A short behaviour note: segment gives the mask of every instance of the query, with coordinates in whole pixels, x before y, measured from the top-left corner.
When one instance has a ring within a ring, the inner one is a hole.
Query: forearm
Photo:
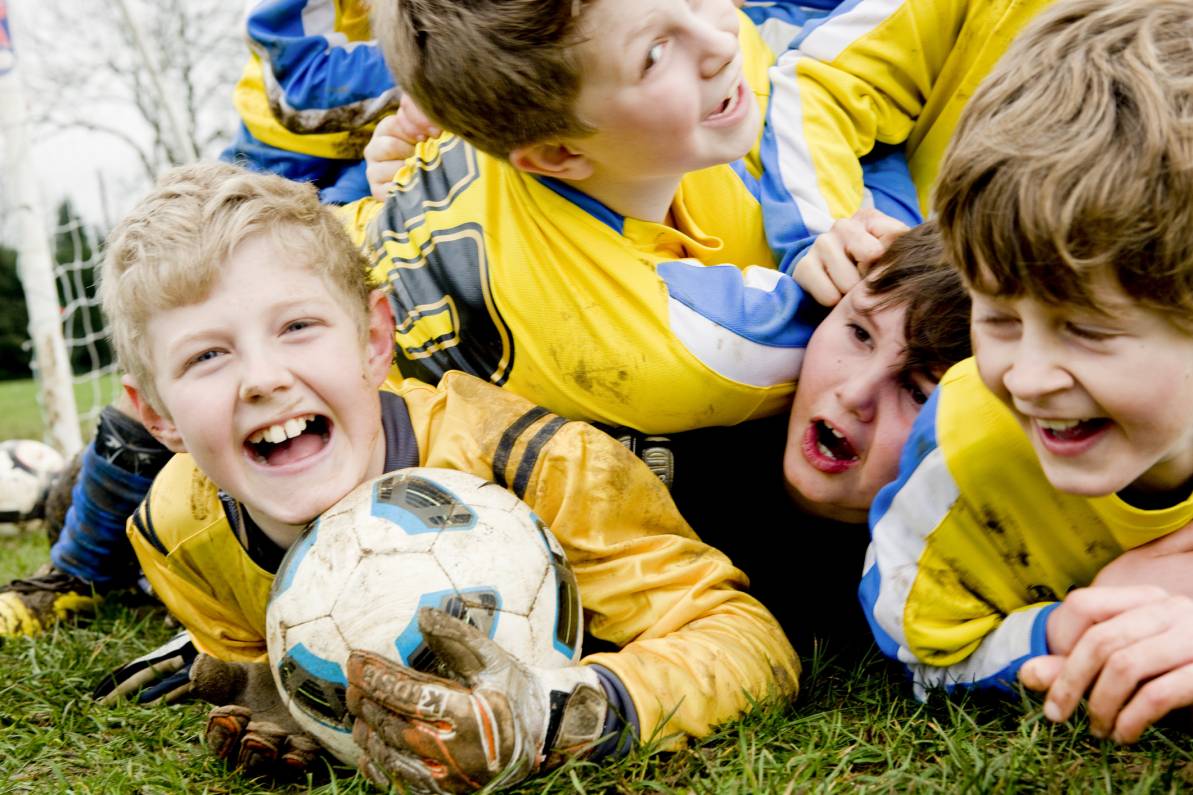
[[[677,735],[698,737],[707,734],[712,727],[741,713],[753,702],[773,698],[793,698],[798,689],[799,661],[780,627],[767,610],[742,591],[721,591],[704,595],[704,602],[721,602],[708,608],[703,616],[662,637],[641,637],[615,653],[593,655],[584,662],[605,667],[617,676],[633,700],[640,738],[683,742]]]

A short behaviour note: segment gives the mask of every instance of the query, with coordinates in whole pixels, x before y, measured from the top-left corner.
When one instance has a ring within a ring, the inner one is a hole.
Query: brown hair
[[[573,45],[579,42],[578,21],[587,0],[377,0],[374,11],[374,32],[397,82],[440,125],[494,156],[505,158],[517,147],[557,138],[582,136],[593,131],[573,111],[580,88],[580,73]]]
[[[960,274],[946,263],[943,243],[936,223],[930,221],[913,228],[894,240],[863,283],[868,293],[877,298],[867,311],[872,312],[895,306],[905,306],[904,329],[906,352],[902,368],[905,373],[918,372],[937,381],[950,366],[971,355],[970,320],[970,297]]]
[[[1193,306],[1193,4],[1185,0],[1075,0],[1056,4],[1024,31],[968,103],[942,167],[934,201],[950,258],[974,288],[996,296],[1031,296],[1050,303],[1072,303],[1099,310],[1096,287],[1111,276],[1130,297],[1188,327]]]
[[[366,261],[331,211],[319,203],[314,186],[221,163],[205,163],[174,168],[161,176],[154,188],[108,236],[100,278],[99,293],[119,362],[157,412],[170,417],[156,390],[146,337],[147,325],[155,313],[200,302],[211,292],[233,250],[250,236],[266,233],[292,266],[316,273],[344,298],[350,311],[357,313],[362,339],[367,329],[369,287]]]

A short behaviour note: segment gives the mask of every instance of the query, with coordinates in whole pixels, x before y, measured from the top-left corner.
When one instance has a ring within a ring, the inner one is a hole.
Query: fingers
[[[1144,604],[1166,600],[1169,595],[1163,588],[1151,586],[1087,588],[1073,590],[1049,616],[1046,630],[1049,649],[1054,654],[1069,654],[1090,627],[1119,614]]]
[[[1059,655],[1044,655],[1030,659],[1019,670],[1019,681],[1028,689],[1040,692],[1048,690],[1062,669],[1066,658]]]
[[[822,305],[833,306],[867,273],[875,261],[880,258],[893,239],[908,229],[903,223],[876,210],[862,210],[850,218],[836,220],[830,230],[818,236],[810,251],[797,263],[792,275],[800,286]]]
[[[287,738],[281,761],[284,767],[291,773],[303,773],[312,766],[321,753],[321,748],[313,738],[304,734],[289,734]]]
[[[349,657],[347,668],[348,688],[346,696],[348,710],[359,717],[362,703],[369,700],[390,711],[409,718],[415,717],[430,720],[443,720],[455,714],[464,714],[470,709],[466,703],[470,695],[468,690],[456,682],[420,672],[391,661],[371,652],[355,651]]]
[[[218,758],[227,760],[239,753],[239,744],[252,718],[252,710],[235,705],[227,705],[214,708],[209,713],[207,726],[205,732],[205,740],[208,747]]]
[[[442,129],[429,119],[413,99],[408,95],[404,95],[395,116],[399,119],[398,124],[407,140],[419,141],[442,134]]]
[[[1127,744],[1135,742],[1145,729],[1175,709],[1193,705],[1193,665],[1187,664],[1145,684],[1119,713],[1110,736],[1115,742]]]
[[[487,778],[469,776],[466,769],[454,756],[457,744],[453,742],[450,732],[441,733],[418,721],[407,721],[391,713],[383,716],[374,711],[381,709],[366,701],[361,715],[354,725],[353,740],[365,753],[369,765],[362,764],[361,769],[370,780],[382,779],[402,782],[413,789],[434,792],[472,792],[484,785]],[[390,733],[401,738],[401,742],[391,742],[385,736]],[[381,725],[387,727],[385,732],[375,729]]]
[[[490,639],[472,625],[441,610],[430,608],[421,608],[418,618],[420,631],[427,645],[440,659],[450,671],[469,684],[474,684],[474,679],[487,669],[508,664],[510,656]]]
[[[280,761],[287,744],[288,733],[276,724],[259,721],[249,723],[241,739],[235,767],[249,777],[268,776],[286,772],[286,768]]]

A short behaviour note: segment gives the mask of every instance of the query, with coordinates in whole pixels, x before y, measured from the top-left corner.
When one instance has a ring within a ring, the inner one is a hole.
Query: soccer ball
[[[390,473],[357,487],[310,526],[285,555],[272,587],[266,620],[269,659],[278,690],[297,722],[344,763],[356,764],[360,751],[351,739],[352,719],[345,706],[346,664],[350,650],[370,650],[423,672],[438,673],[438,662],[421,637],[416,619],[420,608],[432,605],[468,621],[521,660],[534,666],[557,667],[575,662],[580,656],[582,613],[575,579],[558,542],[531,509],[508,490],[470,474],[437,468],[413,468]]]
[[[56,450],[38,441],[26,439],[0,441],[0,534],[9,535],[21,529],[30,521],[41,518],[44,497],[55,475],[65,467],[65,460]]]

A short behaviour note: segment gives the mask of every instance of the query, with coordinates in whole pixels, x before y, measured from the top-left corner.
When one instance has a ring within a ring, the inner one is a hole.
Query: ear
[[[156,439],[173,452],[177,453],[186,452],[186,448],[178,429],[170,419],[158,413],[146,399],[130,376],[125,375],[122,380],[124,391],[142,424]]]
[[[590,177],[594,170],[593,163],[587,156],[563,143],[557,142],[545,142],[518,147],[510,153],[509,160],[515,167],[528,173],[572,181],[578,181]]]
[[[393,363],[394,351],[394,321],[391,308],[385,292],[378,289],[369,293],[369,323],[367,331],[366,352],[367,372],[374,386],[379,388],[386,379]]]

